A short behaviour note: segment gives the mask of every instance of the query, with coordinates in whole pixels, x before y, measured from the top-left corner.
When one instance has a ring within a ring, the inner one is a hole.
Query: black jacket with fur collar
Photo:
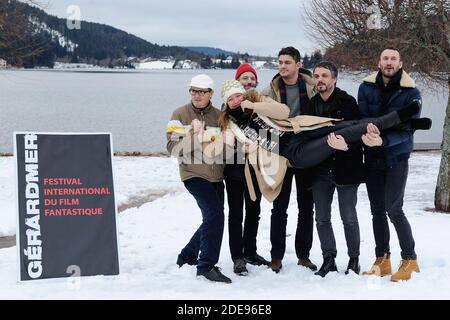
[[[319,166],[320,167],[326,166],[332,169],[333,176],[337,185],[345,185],[363,183],[365,180],[365,166],[363,160],[363,152],[362,143],[349,144],[349,151],[337,151],[334,155]],[[357,103],[354,97],[353,97],[343,90],[336,87],[329,99],[329,109],[320,111],[318,107],[319,102],[322,102],[319,94],[316,94],[310,101],[306,107],[301,113],[304,114],[334,118],[348,120],[356,120],[361,118]]]

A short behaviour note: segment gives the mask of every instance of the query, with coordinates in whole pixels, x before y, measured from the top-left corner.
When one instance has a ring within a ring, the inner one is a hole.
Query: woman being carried
[[[246,179],[252,199],[256,198],[250,172],[250,165],[255,175],[262,194],[271,203],[279,194],[288,163],[293,167],[302,168],[312,167],[322,162],[332,155],[337,150],[328,144],[328,135],[333,132],[343,137],[347,143],[358,142],[367,131],[374,133],[391,128],[397,125],[409,126],[413,129],[406,121],[410,119],[420,111],[420,103],[416,101],[402,109],[377,118],[367,118],[359,120],[350,121],[312,116],[299,116],[292,118],[288,118],[290,108],[264,96],[260,96],[255,92],[247,93],[243,87],[238,81],[233,80],[224,82],[222,86],[222,98],[225,106],[219,121],[225,143],[231,146],[235,146],[235,138],[239,143],[244,145],[246,150],[245,173]]]

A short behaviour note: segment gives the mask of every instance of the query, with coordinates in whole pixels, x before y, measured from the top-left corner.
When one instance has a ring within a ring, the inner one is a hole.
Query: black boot
[[[248,271],[246,267],[246,263],[244,259],[240,258],[239,258],[234,261],[233,271],[235,273],[242,276],[246,276],[248,273]]]
[[[330,272],[338,272],[337,267],[335,263],[335,258],[333,257],[326,257],[321,267],[318,272],[315,273],[315,275],[320,275],[318,276],[324,277]]]
[[[245,262],[250,264],[258,266],[263,265],[269,266],[270,262],[265,259],[261,256],[257,254],[256,254],[252,256],[248,256],[244,258]]]
[[[203,273],[199,273],[197,270],[197,276],[202,276],[211,281],[216,282],[230,283],[232,282],[231,279],[222,274],[220,270],[221,269],[216,266],[209,271]]]
[[[428,130],[431,128],[432,124],[432,120],[429,118],[423,117],[425,118],[413,118],[394,126],[393,128],[397,130],[411,131],[420,130]]]
[[[182,256],[179,254],[176,263],[180,268],[185,264],[187,263],[189,265],[197,265],[198,263],[198,259],[195,257],[191,257],[187,259]]]
[[[407,122],[410,122],[411,129],[416,130],[428,130],[431,128],[432,124],[432,120],[429,118],[414,118],[412,119],[411,119]]]
[[[355,258],[350,258],[347,268],[347,269],[345,272],[346,275],[348,275],[350,271],[351,270],[357,274],[361,273],[360,272],[359,258],[357,257],[353,257]]]
[[[382,131],[383,130],[389,129],[406,121],[410,119],[420,111],[420,107],[421,105],[419,100],[414,100],[413,102],[401,109],[386,114],[377,118],[371,118],[370,121],[375,125]]]
[[[407,120],[409,119],[420,111],[421,104],[420,100],[415,100],[408,105],[397,111],[399,117],[402,122]]]

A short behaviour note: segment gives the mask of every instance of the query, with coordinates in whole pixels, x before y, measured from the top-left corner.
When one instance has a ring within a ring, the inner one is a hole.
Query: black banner
[[[18,221],[17,242],[19,253],[20,281],[76,276],[119,275],[119,263],[117,242],[116,213],[112,168],[112,150],[110,134],[46,134],[32,133],[28,134],[16,133],[15,138],[15,153],[17,161],[18,203]]]

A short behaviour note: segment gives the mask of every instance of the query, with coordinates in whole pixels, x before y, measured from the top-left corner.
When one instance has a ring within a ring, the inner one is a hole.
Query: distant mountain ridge
[[[202,46],[192,46],[188,47],[160,45],[145,40],[127,32],[108,25],[93,22],[81,21],[79,29],[72,29],[67,24],[67,19],[54,16],[47,13],[39,7],[27,5],[16,0],[10,0],[1,6],[6,14],[20,8],[22,16],[27,17],[31,25],[26,34],[26,40],[16,44],[16,49],[13,43],[9,46],[0,46],[0,57],[6,60],[9,65],[28,67],[53,67],[55,62],[93,65],[105,67],[127,67],[131,68],[144,59],[156,60],[185,61],[192,64],[196,64],[203,68],[233,68],[241,61],[248,61],[251,56],[217,48]],[[27,51],[20,56],[16,54],[18,47]],[[232,61],[227,57],[232,56]]]
[[[161,46],[142,39],[134,35],[108,25],[97,23],[81,21],[81,28],[72,30],[68,28],[66,19],[47,14],[44,10],[33,6],[26,5],[23,13],[29,16],[35,30],[32,37],[40,39],[39,43],[45,43],[44,52],[23,64],[51,66],[57,60],[68,62],[81,62],[104,65],[119,60],[125,61],[130,57],[141,58],[145,57],[162,58],[171,56],[175,59],[185,59],[200,60],[204,55],[179,46]],[[12,64],[19,64],[20,61],[14,61],[14,56],[8,56],[8,48],[0,48],[0,56],[5,57]]]
[[[219,56],[217,55],[233,56],[237,54],[234,52],[224,50],[219,48],[209,47],[191,46],[187,46],[189,47],[183,47],[191,51],[199,53],[210,56]]]

